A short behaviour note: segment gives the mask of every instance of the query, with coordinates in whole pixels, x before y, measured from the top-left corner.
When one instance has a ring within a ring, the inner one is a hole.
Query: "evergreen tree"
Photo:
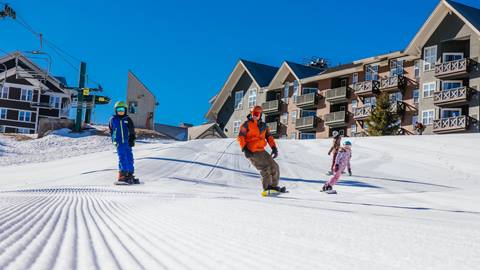
[[[400,117],[397,113],[392,107],[388,95],[382,92],[377,98],[376,105],[372,112],[367,120],[368,126],[367,130],[370,136],[395,135],[398,131],[400,129],[399,122]]]

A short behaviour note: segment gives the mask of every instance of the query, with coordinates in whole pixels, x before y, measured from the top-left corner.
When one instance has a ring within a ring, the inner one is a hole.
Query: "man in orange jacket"
[[[264,191],[271,190],[275,190],[281,192],[286,192],[285,187],[280,188],[278,185],[280,176],[279,165],[273,160],[278,156],[278,152],[275,141],[268,128],[265,122],[261,121],[262,112],[263,110],[261,106],[255,106],[247,117],[248,120],[241,125],[239,134],[237,138],[241,148],[247,158],[255,168],[259,170],[262,177],[262,183]],[[265,151],[267,141],[272,150],[271,155]]]

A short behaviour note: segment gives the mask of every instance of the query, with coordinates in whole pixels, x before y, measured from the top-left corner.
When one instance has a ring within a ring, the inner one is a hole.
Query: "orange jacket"
[[[267,143],[267,140],[271,148],[276,147],[275,141],[269,130],[269,129],[265,123],[261,121],[257,122],[250,118],[241,125],[237,140],[239,143],[242,150],[246,145],[251,152],[256,152],[265,151],[265,147]]]

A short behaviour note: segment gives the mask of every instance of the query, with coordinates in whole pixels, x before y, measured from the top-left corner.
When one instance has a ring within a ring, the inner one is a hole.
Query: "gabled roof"
[[[469,6],[453,1],[449,0],[445,0],[445,2],[462,15],[469,22],[478,30],[480,30],[480,9]]]
[[[0,63],[6,63],[13,60],[18,56],[19,62],[21,62],[23,66],[20,68],[25,69],[27,68],[39,73],[46,72],[42,68],[35,63],[19,51],[15,51],[4,56],[0,58]],[[64,88],[68,85],[63,84],[66,80],[63,81],[56,77],[50,74],[49,73],[46,77],[47,82],[55,87],[59,90],[66,93],[69,91]],[[41,83],[38,79],[29,78],[28,81],[34,80]],[[15,68],[10,67],[9,70],[13,70]]]
[[[253,62],[241,59],[237,63],[227,79],[219,93],[215,97],[214,99],[210,99],[211,103],[211,107],[205,116],[206,118],[211,120],[215,120],[217,114],[230,94],[233,88],[244,73],[246,72],[253,82],[258,88],[262,88],[268,86],[268,85],[276,73],[278,68],[271,66]]]
[[[452,12],[456,15],[478,35],[480,36],[480,10],[476,8],[453,1],[449,0],[441,0],[440,2],[415,36],[405,50],[405,53],[412,55],[417,55],[421,54],[421,49],[425,43],[431,36],[449,12]]]
[[[127,92],[130,85],[130,81],[131,79],[133,83],[140,85],[143,89],[144,90],[151,94],[154,99],[156,100],[156,98],[152,91],[149,90],[145,85],[133,72],[134,71],[128,70],[128,75],[127,88]]]
[[[188,130],[188,134],[189,140],[194,140],[199,138],[206,132],[212,128],[216,130],[221,137],[226,138],[226,136],[222,130],[219,127],[217,123],[207,123],[209,124],[205,124],[197,126],[189,127]]]
[[[268,86],[268,85],[275,75],[278,69],[279,68],[263,64],[253,62],[245,60],[240,60],[240,62],[242,62],[246,69],[257,83],[260,88],[262,88]]]
[[[305,78],[311,77],[324,73],[325,69],[307,66],[289,61],[284,61],[272,80],[269,85],[269,89],[277,89],[283,86],[285,80],[291,73],[295,78],[295,79],[299,81]]]
[[[290,68],[295,76],[300,80],[309,77],[317,75],[324,72],[325,69],[316,67],[308,66],[296,63],[289,61],[285,61],[285,62]]]

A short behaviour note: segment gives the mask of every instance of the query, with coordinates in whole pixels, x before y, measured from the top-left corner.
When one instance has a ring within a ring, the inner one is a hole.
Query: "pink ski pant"
[[[333,175],[327,183],[332,186],[336,184],[340,178],[340,177],[345,169],[347,165],[345,164],[339,164],[339,169],[336,171],[335,171]]]

